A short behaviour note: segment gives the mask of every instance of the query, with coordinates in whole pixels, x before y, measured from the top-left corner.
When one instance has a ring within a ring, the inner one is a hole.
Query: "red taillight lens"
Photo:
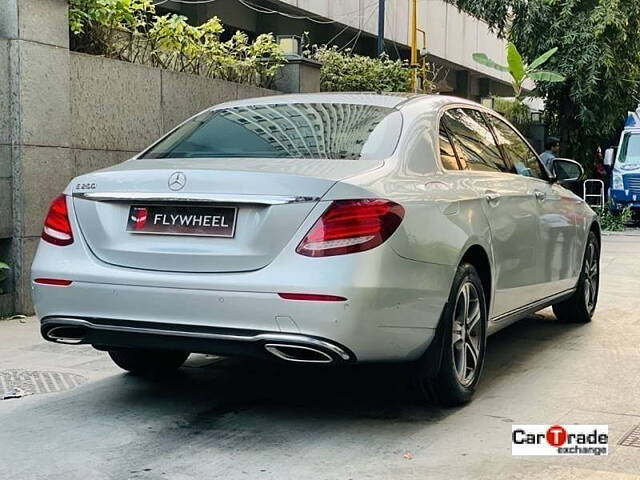
[[[73,243],[73,235],[67,209],[66,196],[61,194],[52,201],[47,215],[44,222],[44,226],[42,234],[42,239],[54,245],[63,246],[69,245]]]
[[[318,220],[297,247],[296,252],[305,256],[316,257],[332,256],[365,251],[376,247],[384,242],[396,231],[404,216],[404,208],[400,205],[389,200],[377,199],[363,199],[359,200],[346,200],[334,201]]]
[[[71,285],[73,281],[69,280],[52,278],[38,278],[33,281],[36,283],[44,285],[57,286],[61,286],[65,287]]]
[[[289,300],[311,301],[334,302],[342,302],[347,301],[347,298],[333,295],[315,294],[291,293],[277,293],[281,298]]]

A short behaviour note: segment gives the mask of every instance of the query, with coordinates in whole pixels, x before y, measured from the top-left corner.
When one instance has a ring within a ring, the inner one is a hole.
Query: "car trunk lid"
[[[323,195],[339,180],[377,168],[382,165],[382,161],[280,159],[135,159],[111,168],[83,176],[73,182],[73,205],[81,232],[93,254],[106,263],[129,268],[179,272],[236,272],[260,269],[269,264],[282,250]],[[156,217],[161,214],[185,215],[177,218],[199,218],[199,212],[215,215],[227,206],[235,210],[235,225],[218,236],[176,232],[174,225],[171,232],[137,232],[131,226],[133,207],[154,212],[154,217],[166,221],[169,217]]]

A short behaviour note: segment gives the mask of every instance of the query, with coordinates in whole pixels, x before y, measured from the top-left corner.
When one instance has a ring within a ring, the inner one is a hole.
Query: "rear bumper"
[[[356,359],[355,355],[347,348],[325,339],[298,334],[192,326],[145,322],[136,322],[107,319],[55,317],[46,317],[41,320],[41,335],[47,340],[60,343],[73,344],[91,344],[99,348],[133,348],[175,350],[197,353],[209,353],[232,356],[248,356],[258,358],[274,358],[268,347],[282,345],[302,347],[326,355],[326,361],[313,360],[308,363],[353,363]],[[288,361],[302,361],[292,358]]]
[[[433,338],[443,307],[447,300],[455,267],[414,261],[400,257],[386,244],[371,251],[337,257],[311,258],[289,253],[296,245],[288,247],[268,266],[256,271],[232,273],[187,273],[138,270],[109,265],[97,259],[79,236],[72,245],[60,248],[41,241],[32,268],[32,292],[37,315],[44,321],[54,318],[79,319],[92,322],[97,319],[143,325],[148,323],[163,330],[165,324],[183,330],[210,328],[293,335],[325,340],[349,352],[349,361],[368,362],[398,362],[414,360],[422,355]],[[87,339],[88,343],[119,346],[133,346],[129,343],[169,347],[176,344],[185,349],[184,340],[163,333],[140,337],[141,332],[119,331],[118,335],[95,327],[100,331]],[[207,342],[197,339],[190,350],[229,355],[252,353],[261,340],[219,339],[215,343],[210,337]],[[287,300],[280,297],[278,292],[334,295],[349,299],[344,302]],[[35,283],[36,278],[54,278],[71,280],[71,285],[64,287]]]
[[[78,324],[90,330],[83,343],[106,346],[165,348],[212,354],[263,356],[264,335],[294,335],[294,344],[309,343],[308,338],[324,340],[348,352],[348,361],[406,361],[418,358],[427,348],[434,334],[442,308],[439,302],[430,309],[422,303],[425,298],[408,298],[411,293],[388,289],[362,288],[338,289],[337,293],[348,298],[348,302],[325,302],[286,300],[271,292],[245,292],[129,285],[100,284],[74,281],[69,287],[60,287],[33,283],[35,306],[43,327],[61,324]],[[172,331],[186,332],[186,334],[168,334]],[[221,331],[221,337],[212,336]]]

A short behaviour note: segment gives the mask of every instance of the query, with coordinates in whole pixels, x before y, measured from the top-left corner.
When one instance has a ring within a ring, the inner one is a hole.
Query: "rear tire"
[[[599,269],[600,247],[598,240],[594,232],[590,232],[588,238],[582,267],[576,290],[572,296],[566,300],[557,304],[553,305],[553,310],[558,320],[566,322],[579,323],[587,323],[591,321],[594,312],[597,304],[599,289]]]
[[[444,406],[456,406],[464,404],[471,400],[480,377],[485,355],[486,343],[487,308],[481,279],[474,266],[464,262],[458,267],[447,304],[443,312],[439,328],[442,338],[434,343],[435,348],[441,348],[439,368],[434,376],[426,373],[431,366],[425,363],[435,361],[439,357],[428,351],[418,364],[418,369],[416,379],[420,390],[426,400]]]
[[[128,349],[108,350],[109,355],[116,365],[125,370],[138,375],[152,375],[174,371],[181,367],[188,357],[190,352],[154,350]]]

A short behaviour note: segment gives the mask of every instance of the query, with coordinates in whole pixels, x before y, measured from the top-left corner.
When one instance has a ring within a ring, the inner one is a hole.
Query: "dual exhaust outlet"
[[[280,359],[288,362],[301,363],[330,364],[336,360],[331,355],[320,349],[313,347],[293,344],[277,343],[266,343],[263,348],[270,354]],[[74,345],[85,343],[85,339],[89,333],[87,328],[82,326],[68,325],[58,325],[44,331],[44,337],[48,340],[57,343]]]

